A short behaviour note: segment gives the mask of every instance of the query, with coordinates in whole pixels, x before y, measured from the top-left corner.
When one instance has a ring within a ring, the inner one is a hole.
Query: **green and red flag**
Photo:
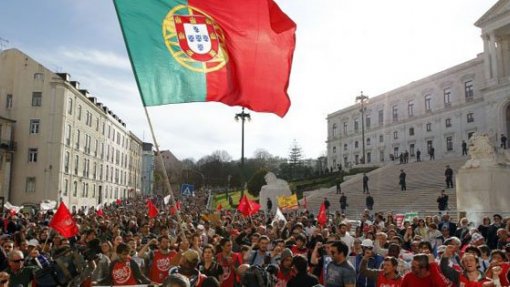
[[[243,106],[254,111],[275,113],[283,118],[291,105],[287,92],[295,43],[295,23],[271,0],[120,0],[114,0],[115,6],[144,106],[150,106],[179,103],[212,101],[219,102],[232,106]]]

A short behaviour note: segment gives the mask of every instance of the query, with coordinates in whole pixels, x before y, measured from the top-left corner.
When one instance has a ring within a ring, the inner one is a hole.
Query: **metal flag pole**
[[[159,160],[163,169],[164,181],[167,188],[170,196],[170,201],[168,202],[172,205],[175,205],[176,203],[175,197],[167,174],[162,155],[161,155],[154,131],[150,117],[146,106],[144,106],[144,109],[146,117],[147,118],[151,133],[154,143],[156,149],[157,157]],[[181,227],[181,234],[183,241],[185,238],[184,230],[188,228],[184,223],[180,214],[180,212],[176,207],[176,211],[175,214],[179,223]]]

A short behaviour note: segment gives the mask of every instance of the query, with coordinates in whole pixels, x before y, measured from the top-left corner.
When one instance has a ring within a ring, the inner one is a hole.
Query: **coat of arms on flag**
[[[221,43],[224,39],[223,33],[221,29],[210,16],[199,10],[190,6],[179,5],[170,11],[163,22],[163,34],[166,46],[174,58],[183,66],[193,71],[208,73],[222,68],[226,63],[228,59],[226,51],[222,49]],[[188,15],[182,15],[183,10],[190,14]],[[203,65],[203,62],[208,62],[208,65]]]

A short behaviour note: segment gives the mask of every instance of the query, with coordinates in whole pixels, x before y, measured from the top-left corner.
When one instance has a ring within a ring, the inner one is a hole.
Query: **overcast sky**
[[[275,115],[251,112],[252,121],[245,125],[245,156],[251,157],[256,149],[262,148],[274,155],[287,157],[293,140],[298,142],[307,158],[315,158],[325,153],[327,132],[326,115],[353,104],[362,89],[364,94],[373,97],[476,57],[483,49],[479,28],[472,24],[498,1],[494,0],[302,0],[277,0],[278,5],[297,23],[297,42],[289,89],[292,104],[288,113],[283,119]],[[72,77],[109,107],[127,123],[127,127],[144,140],[152,142],[112,2],[108,0],[21,0],[15,1],[1,0],[0,5],[0,37],[9,41],[8,48],[18,48],[53,71],[70,73]],[[226,106],[218,103],[193,103],[149,108],[160,146],[164,149],[169,149],[179,158],[199,158],[216,150],[226,150],[235,160],[241,157],[241,124],[233,119],[242,108]]]

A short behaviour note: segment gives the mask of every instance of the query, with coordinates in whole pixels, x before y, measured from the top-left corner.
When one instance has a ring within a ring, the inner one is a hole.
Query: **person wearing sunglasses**
[[[10,277],[10,286],[22,286],[26,287],[33,283],[34,279],[34,273],[38,268],[34,266],[24,266],[24,257],[22,252],[18,250],[13,250],[9,255],[9,261],[8,263],[9,267],[5,271]]]

